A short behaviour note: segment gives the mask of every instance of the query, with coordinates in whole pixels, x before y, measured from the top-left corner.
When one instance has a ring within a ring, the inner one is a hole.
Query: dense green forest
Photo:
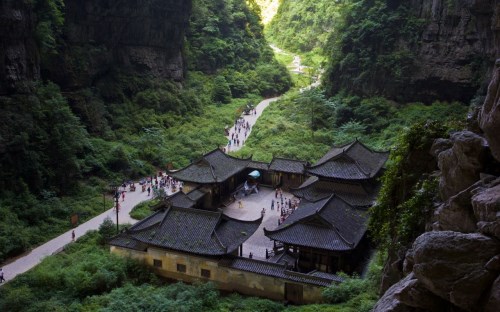
[[[108,224],[72,244],[61,254],[47,259],[40,265],[0,289],[0,310],[4,311],[115,311],[152,310],[192,311],[370,311],[376,300],[381,260],[391,248],[410,243],[421,231],[428,216],[425,209],[436,195],[436,183],[426,162],[416,166],[411,153],[425,154],[433,140],[463,126],[468,103],[433,101],[425,104],[406,100],[404,91],[415,65],[414,50],[425,22],[412,15],[405,1],[346,0],[342,1],[302,1],[282,0],[274,19],[263,29],[258,1],[232,0],[194,0],[183,52],[187,61],[186,77],[182,83],[129,73],[115,67],[91,85],[78,90],[67,90],[46,79],[27,84],[12,97],[0,97],[0,204],[0,263],[70,228],[68,216],[77,212],[83,221],[103,211],[102,193],[108,193],[111,184],[148,175],[171,162],[178,169],[206,152],[226,143],[223,127],[232,124],[246,104],[256,104],[263,98],[287,93],[266,109],[243,148],[233,154],[268,162],[275,156],[315,161],[334,145],[342,144],[357,138],[377,150],[392,150],[377,207],[373,208],[369,232],[381,251],[372,261],[367,278],[349,277],[339,286],[326,288],[324,295],[326,304],[289,308],[278,302],[218,293],[212,285],[165,284],[139,263],[111,255],[103,244],[110,233]],[[37,16],[36,35],[43,67],[49,67],[64,45],[64,0],[34,0]],[[322,88],[301,92],[296,89],[311,83],[312,73],[290,76],[285,66],[292,62],[293,54],[275,56],[264,34],[269,41],[290,52],[306,55],[305,63],[317,65],[313,60],[325,56],[329,65]],[[400,98],[387,99],[382,91],[386,85],[403,90]],[[100,50],[76,52],[74,62],[86,62]],[[132,215],[140,220],[149,214],[149,203],[135,208]],[[408,187],[402,191],[398,186],[402,180]]]
[[[90,86],[82,89],[66,91],[50,81],[43,80],[27,84],[16,95],[0,98],[0,112],[4,121],[0,126],[1,169],[0,174],[0,261],[17,254],[69,228],[69,216],[75,212],[84,220],[102,211],[102,194],[109,192],[109,185],[150,174],[170,162],[176,167],[186,165],[191,160],[224,143],[223,127],[232,122],[246,104],[258,102],[262,97],[280,94],[290,89],[291,79],[285,67],[275,60],[271,48],[267,45],[259,19],[259,8],[252,2],[223,0],[215,1],[194,0],[185,51],[189,69],[184,85],[143,75],[134,75],[117,67]],[[36,36],[43,68],[52,66],[53,59],[66,48],[63,33],[64,17],[64,1],[40,0],[34,2],[34,11],[37,15]],[[100,52],[77,50],[70,53],[70,61],[82,63],[88,62]]]
[[[313,51],[317,54],[321,54],[325,48],[329,37],[338,23],[340,6],[342,1],[329,1],[325,0],[313,1],[282,0],[275,16],[266,27],[266,34],[271,42],[275,43],[280,47],[298,53],[305,53]]]

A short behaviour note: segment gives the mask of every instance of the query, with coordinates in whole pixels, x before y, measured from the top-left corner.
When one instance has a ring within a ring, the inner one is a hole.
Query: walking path
[[[25,272],[37,265],[46,257],[54,254],[58,252],[66,245],[72,242],[72,232],[74,229],[77,239],[82,236],[90,230],[97,230],[106,217],[110,217],[116,223],[116,212],[112,207],[110,209],[97,216],[73,229],[68,231],[38,247],[32,250],[27,254],[8,264],[3,267],[4,277],[8,281]],[[124,202],[120,197],[119,224],[128,223],[133,224],[138,221],[131,218],[129,214],[133,207],[142,202],[152,198],[145,192],[141,192],[139,185],[134,193],[127,191]]]
[[[241,131],[237,134],[240,140],[240,144],[236,146],[233,142],[230,147],[227,144],[226,148],[228,152],[231,151],[231,152],[236,151],[242,148],[247,138],[249,137],[254,125],[263,112],[269,105],[271,103],[279,99],[279,97],[272,98],[266,99],[260,102],[255,108],[257,114],[252,114],[248,115],[242,114],[241,118],[243,118],[245,123],[248,122],[250,129],[247,134],[246,139],[244,133],[245,129],[241,129]],[[225,137],[230,141],[232,134],[236,134],[236,129],[234,124],[229,130],[229,135]]]

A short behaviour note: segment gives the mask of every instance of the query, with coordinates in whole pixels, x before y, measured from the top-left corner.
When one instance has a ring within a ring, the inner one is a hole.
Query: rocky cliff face
[[[487,97],[477,120],[479,125],[477,133],[468,130],[453,134],[450,139],[436,141],[432,150],[437,158],[440,171],[440,195],[442,201],[436,210],[431,230],[418,237],[404,257],[403,273],[407,276],[387,290],[373,311],[498,311],[500,304],[500,134],[498,127],[500,123],[499,105],[500,101],[500,66],[497,65],[494,70]]]
[[[134,74],[171,79],[178,81],[183,81],[185,67],[183,53],[184,34],[187,26],[191,8],[191,1],[155,0],[138,1],[122,0],[66,0],[65,15],[66,19],[65,32],[65,44],[59,56],[52,58],[44,68],[44,73],[59,84],[65,89],[73,89],[90,85],[97,79],[111,70],[117,69],[126,71]]]
[[[184,34],[187,27],[191,9],[191,0],[176,1],[170,0],[65,0],[65,23],[63,36],[59,41],[58,54],[48,54],[42,56],[35,40],[35,31],[37,20],[33,5],[29,1],[5,0],[0,3],[0,95],[19,91],[19,83],[38,79],[42,76],[57,83],[65,90],[73,90],[93,85],[96,80],[113,70],[125,71],[135,75],[145,75],[182,81],[184,76],[185,67],[183,55]]]
[[[494,0],[411,0],[411,11],[425,21],[425,25],[416,54],[416,67],[412,80],[413,88],[409,88],[409,97],[429,102],[439,99],[456,99],[468,102],[474,95],[481,85],[486,86],[489,78],[494,60],[500,56],[500,18],[500,1]]]
[[[34,32],[35,18],[33,14],[31,6],[22,1],[16,0],[3,0],[0,4],[0,95],[7,94],[15,91],[23,81],[35,80],[40,77],[40,59],[36,43],[34,37]]]

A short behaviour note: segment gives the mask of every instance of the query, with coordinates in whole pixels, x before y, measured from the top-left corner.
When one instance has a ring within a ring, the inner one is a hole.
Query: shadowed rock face
[[[65,24],[57,55],[53,54],[44,55],[42,63],[38,45],[35,40],[36,16],[34,9],[27,1],[15,0],[3,0],[0,4],[0,95],[22,91],[22,82],[37,80],[41,77],[56,82],[64,90],[74,90],[90,86],[113,69],[135,74],[183,81],[185,66],[183,54],[184,36],[191,10],[191,0],[65,0]]]
[[[2,0],[0,3],[0,95],[14,92],[17,84],[24,81],[35,80],[40,77],[40,60],[34,36],[34,27],[35,19],[30,6],[19,0]]]
[[[490,83],[486,99],[479,116],[479,124],[486,137],[488,140],[493,156],[496,160],[500,161],[500,59],[496,61],[496,65],[493,73],[493,77]]]
[[[427,23],[421,38],[421,43],[416,51],[417,57],[417,69],[414,74],[413,80],[415,97],[427,102],[437,99],[469,101],[481,84],[485,84],[490,77],[485,67],[491,68],[495,59],[499,54],[500,45],[498,45],[500,25],[498,15],[500,9],[496,0],[461,0],[457,1],[437,0],[411,0],[412,11],[419,17],[425,19]]]
[[[66,0],[65,15],[66,13],[65,38],[66,45],[59,57],[52,59],[44,69],[45,73],[65,89],[73,89],[92,84],[94,80],[104,75],[111,69],[120,69],[134,74],[145,75],[182,81],[184,77],[185,64],[182,52],[185,32],[187,27],[191,8],[191,0],[176,1],[168,0]]]

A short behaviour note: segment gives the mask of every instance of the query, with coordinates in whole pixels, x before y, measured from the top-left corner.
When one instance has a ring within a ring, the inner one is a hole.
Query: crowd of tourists
[[[243,118],[241,117],[235,121],[234,126],[234,131],[230,131],[228,134],[229,137],[227,145],[227,152],[231,151],[231,147],[238,147],[243,145],[249,133],[250,133],[251,127],[250,123]]]
[[[294,198],[288,198],[283,196],[283,192],[281,188],[275,188],[275,198],[271,200],[271,210],[277,209],[280,214],[280,218],[278,221],[278,225],[284,222],[284,221],[298,206],[300,202],[300,199]]]

